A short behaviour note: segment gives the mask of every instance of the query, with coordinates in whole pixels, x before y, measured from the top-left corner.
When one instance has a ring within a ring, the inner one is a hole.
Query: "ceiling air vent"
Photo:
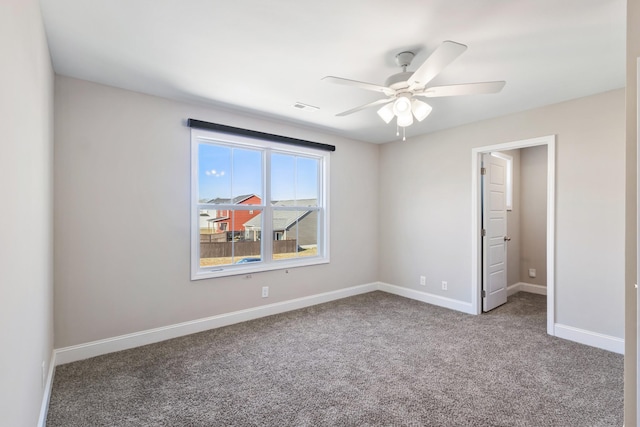
[[[300,110],[309,111],[315,111],[319,110],[319,107],[317,107],[302,103],[298,102],[297,102],[293,104],[293,107]]]

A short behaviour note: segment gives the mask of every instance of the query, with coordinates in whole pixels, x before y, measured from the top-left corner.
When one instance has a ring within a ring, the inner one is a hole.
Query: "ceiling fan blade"
[[[337,77],[331,76],[326,76],[321,79],[332,83],[345,85],[349,86],[358,87],[364,89],[383,93],[388,96],[395,95],[396,91],[390,88],[374,84]]]
[[[414,73],[408,80],[409,85],[412,89],[417,87],[424,86],[443,70],[446,66],[454,60],[466,50],[468,46],[451,41],[445,41],[436,49]]]
[[[500,92],[507,82],[503,81],[495,81],[493,82],[486,82],[462,84],[430,87],[424,90],[424,92],[416,93],[415,96],[434,97],[441,97],[466,95],[487,94]]]
[[[375,106],[392,102],[394,99],[383,98],[372,102],[343,112],[335,115],[338,116],[345,116],[356,112],[361,110]]]

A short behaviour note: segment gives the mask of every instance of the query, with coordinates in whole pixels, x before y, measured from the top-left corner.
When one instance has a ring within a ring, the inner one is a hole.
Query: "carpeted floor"
[[[507,304],[485,315],[472,316],[380,292],[375,292],[57,367],[47,421],[47,427],[102,426],[516,426],[623,426],[623,356],[546,335],[545,296],[522,293],[510,297]]]

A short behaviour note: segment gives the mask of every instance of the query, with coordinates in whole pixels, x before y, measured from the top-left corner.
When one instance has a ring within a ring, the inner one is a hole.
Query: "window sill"
[[[316,257],[307,259],[286,260],[271,262],[267,264],[255,265],[231,265],[200,269],[190,277],[192,281],[215,278],[234,276],[244,275],[270,271],[288,269],[324,264],[328,264],[330,261],[328,257]]]

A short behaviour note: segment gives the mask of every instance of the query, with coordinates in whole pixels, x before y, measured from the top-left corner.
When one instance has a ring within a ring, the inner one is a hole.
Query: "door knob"
[[[504,240],[505,242],[510,241],[511,241],[511,238],[507,237],[509,236],[504,236]]]

